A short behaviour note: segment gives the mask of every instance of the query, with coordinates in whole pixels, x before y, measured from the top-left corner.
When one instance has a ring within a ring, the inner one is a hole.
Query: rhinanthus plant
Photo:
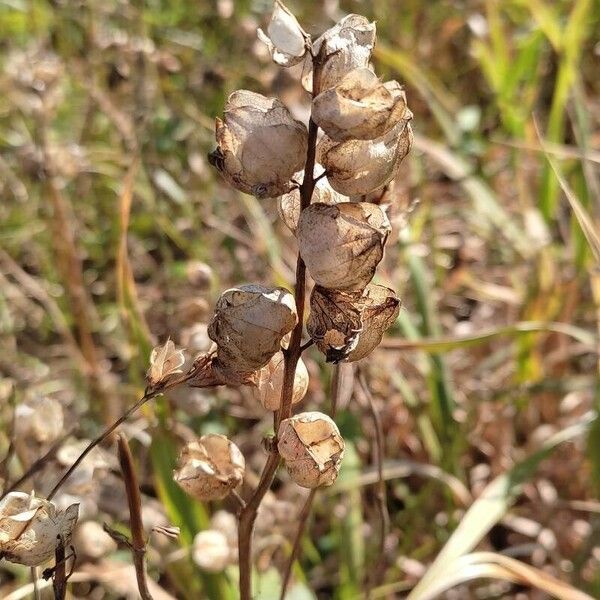
[[[241,450],[225,436],[211,433],[190,441],[182,448],[173,478],[192,498],[205,503],[232,495],[241,507],[236,527],[227,526],[228,535],[215,527],[198,535],[194,543],[193,559],[208,571],[219,571],[236,560],[230,539],[237,534],[240,600],[251,600],[253,559],[252,538],[259,507],[270,489],[282,460],[291,481],[312,490],[335,483],[344,455],[344,441],[332,417],[317,411],[292,414],[293,408],[307,396],[310,379],[301,355],[313,342],[329,363],[358,361],[372,353],[399,313],[400,301],[392,289],[372,283],[392,228],[384,207],[365,200],[380,197],[395,176],[412,143],[411,118],[404,91],[396,81],[381,82],[370,63],[376,37],[375,24],[358,15],[348,15],[314,41],[283,3],[276,0],[267,32],[257,31],[275,63],[285,68],[302,63],[302,83],[311,107],[307,125],[296,120],[281,100],[243,89],[229,95],[222,118],[216,118],[216,147],[209,160],[230,186],[260,199],[277,198],[280,217],[297,238],[298,250],[294,291],[262,284],[244,284],[221,293],[206,332],[214,347],[194,358],[190,368],[183,368],[188,358],[170,340],[152,351],[145,395],[85,449],[48,495],[48,503],[90,451],[144,403],[169,389],[185,384],[194,387],[250,385],[263,408],[273,413],[274,436],[263,440],[268,455],[255,488],[245,499],[238,490],[247,471]],[[307,303],[309,275],[313,287]],[[34,559],[48,555],[46,547]],[[66,521],[60,532],[67,538]],[[6,544],[3,551],[15,555]],[[54,516],[50,507],[42,509]]]

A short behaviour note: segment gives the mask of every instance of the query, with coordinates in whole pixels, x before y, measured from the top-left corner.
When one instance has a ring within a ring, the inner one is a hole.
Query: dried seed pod
[[[207,434],[183,447],[178,458],[177,468],[174,472],[173,478],[184,491],[196,499],[202,501],[222,499],[243,480],[245,467],[245,460],[238,447],[225,436],[218,434]]]
[[[230,184],[241,191],[262,198],[275,197],[285,193],[291,189],[291,177],[302,168],[307,149],[307,130],[303,124],[293,119],[287,108],[277,98],[268,98],[260,94],[244,90],[238,90],[230,95],[225,108],[223,120],[216,118],[216,138],[218,147],[209,157],[210,162],[216,167]]]
[[[349,196],[363,196],[389,183],[396,176],[400,163],[410,150],[413,139],[412,130],[408,121],[413,117],[407,109],[404,119],[383,136],[369,141],[363,140],[349,140],[337,143],[325,135],[319,144],[317,151],[319,161],[326,169],[330,185],[339,193]]]
[[[150,358],[150,367],[147,372],[146,377],[149,384],[153,386],[163,383],[173,375],[182,373],[181,367],[185,362],[185,357],[182,349],[177,349],[172,341],[169,338],[164,345],[158,346],[153,349]]]
[[[321,92],[334,86],[349,72],[358,68],[368,67],[376,38],[376,26],[363,16],[350,14],[328,30],[313,43],[313,52],[316,56],[319,52],[323,61],[318,89]],[[303,76],[303,84],[308,91],[312,91],[312,60],[306,60]]]
[[[58,439],[63,432],[64,426],[63,410],[59,401],[46,397],[32,397],[17,405],[15,412],[15,434],[17,446],[31,442],[38,444],[48,444]]]
[[[222,571],[232,563],[232,551],[227,538],[224,533],[215,529],[208,529],[198,533],[194,538],[192,550],[192,556],[195,563],[203,570],[214,573]]]
[[[271,359],[267,365],[258,371],[256,386],[253,391],[255,396],[266,410],[275,411],[279,409],[281,405],[281,396],[283,385],[285,362],[283,352],[278,352]],[[300,357],[297,365],[295,375],[292,399],[292,405],[300,402],[304,397],[308,389],[309,377],[308,372],[304,363]]]
[[[325,354],[327,362],[337,363],[347,358],[350,353],[356,348],[362,328],[362,314],[363,302],[361,292],[346,292],[335,290],[329,290],[315,285],[311,294],[310,303],[310,313],[307,324],[307,331],[320,351]]]
[[[406,120],[408,111],[405,94],[396,80],[383,83],[369,68],[359,68],[347,74],[335,87],[325,90],[313,100],[312,111],[312,118],[322,128],[329,138],[335,141],[343,141],[351,139],[370,140],[383,136],[402,120]]]
[[[278,198],[278,210],[284,224],[295,234],[297,228],[301,205],[300,192],[299,188],[296,188]],[[321,177],[315,185],[312,198],[312,203],[322,203],[331,205],[349,201],[349,198],[335,191],[329,184],[326,177]],[[302,181],[304,172],[300,172],[298,179]],[[320,171],[323,171],[321,167]]]
[[[291,293],[283,288],[272,288],[256,285],[245,285],[223,292],[216,304],[214,316],[208,327],[208,335],[218,345],[217,362],[232,371],[251,372],[264,367],[276,352],[280,350],[282,338],[293,329],[297,321],[297,315],[294,299]]]
[[[53,503],[41,498],[37,498],[33,493],[11,492],[0,501],[0,555],[8,561],[28,566],[38,566],[53,557],[57,546],[57,537],[61,537],[66,546],[69,542],[78,517],[79,505],[73,504],[63,511],[59,511]]]
[[[85,560],[97,561],[103,557],[109,555],[117,549],[117,544],[103,528],[98,522],[89,520],[79,525],[76,529],[73,538],[73,544],[76,549],[78,557],[82,557]]]
[[[278,450],[292,479],[300,486],[308,488],[313,488],[332,485],[337,477],[344,453],[344,442],[336,425],[331,418],[321,412],[304,412],[282,421],[278,431]]]
[[[360,360],[372,352],[380,343],[384,334],[395,321],[399,313],[401,302],[392,289],[379,285],[369,284],[365,290],[361,299],[362,307],[362,329],[358,338],[358,342],[345,359],[349,362]]]
[[[377,205],[366,203],[343,203],[331,206],[316,202],[302,211],[298,225],[297,236],[300,253],[311,276],[318,285],[329,289],[344,290],[363,290],[373,277],[377,266],[383,257],[383,248],[391,228],[389,221],[384,211]]]
[[[300,62],[304,57],[310,42],[310,37],[302,28],[296,18],[280,0],[275,0],[271,18],[266,34],[259,28],[257,32],[259,39],[266,44],[275,63],[285,67],[290,67]]]

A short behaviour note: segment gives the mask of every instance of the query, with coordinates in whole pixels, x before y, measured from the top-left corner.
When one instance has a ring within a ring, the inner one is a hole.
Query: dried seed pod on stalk
[[[222,571],[228,566],[234,562],[233,551],[225,534],[215,529],[208,529],[200,532],[196,535],[193,542],[192,553],[194,562],[203,570],[214,573]]]
[[[384,211],[377,205],[366,203],[344,203],[331,206],[318,203],[311,205],[302,211],[298,224],[297,235],[300,253],[311,276],[317,285],[330,289],[343,290],[363,290],[373,277],[376,267],[382,259],[384,246],[391,228],[389,221]]]
[[[311,294],[310,303],[310,312],[307,324],[307,331],[320,351],[325,354],[327,362],[337,363],[347,358],[357,345],[362,328],[362,312],[363,302],[361,292],[346,292],[335,290],[329,290],[315,285]]]
[[[267,45],[274,62],[285,67],[290,67],[302,61],[310,44],[310,37],[302,28],[296,18],[280,0],[275,0],[271,18],[266,35],[261,29],[257,30],[258,38]]]
[[[209,157],[210,161],[231,185],[241,191],[261,198],[276,197],[289,191],[292,186],[290,180],[294,174],[301,169],[305,159],[307,148],[307,130],[303,124],[293,119],[287,108],[277,98],[268,98],[260,94],[245,90],[238,90],[230,95],[225,107],[223,120],[216,118],[216,138],[218,147]]]
[[[255,396],[266,410],[275,411],[281,407],[281,396],[283,384],[285,364],[283,352],[278,352],[271,359],[267,365],[258,371],[256,382],[256,386],[253,391]],[[300,402],[304,397],[308,389],[309,377],[306,366],[300,357],[297,364],[294,382],[292,398],[292,405]]]
[[[150,367],[147,372],[146,378],[150,386],[155,386],[164,383],[174,375],[182,373],[181,368],[185,362],[185,355],[181,349],[177,349],[173,341],[169,339],[163,345],[157,346],[152,350],[150,358]]]
[[[217,364],[233,372],[253,372],[265,366],[274,354],[280,350],[282,338],[293,329],[297,321],[296,307],[292,294],[284,288],[271,288],[258,285],[243,285],[223,292],[216,304],[214,316],[208,327],[208,335],[217,345]]]
[[[339,193],[349,196],[362,196],[384,186],[394,179],[401,163],[410,150],[413,139],[412,131],[409,122],[413,114],[406,110],[403,119],[383,136],[370,140],[356,140],[352,139],[337,143],[325,135],[318,145],[317,152],[319,162],[325,167],[330,185]]]
[[[338,84],[346,74],[358,68],[368,67],[376,39],[376,30],[375,23],[370,22],[365,17],[354,14],[350,14],[320,36],[313,44],[313,54],[321,56],[322,63],[320,79],[317,86],[321,92]],[[305,64],[303,79],[303,84],[308,91],[312,91],[312,61],[309,56]]]
[[[321,412],[304,412],[283,420],[279,426],[278,435],[278,450],[285,463],[286,468],[292,479],[299,485],[306,488],[313,488],[332,485],[337,477],[344,453],[344,442],[336,425],[331,418]]]
[[[37,566],[47,561],[55,555],[59,535],[65,545],[69,543],[78,516],[79,504],[73,504],[63,511],[59,511],[53,503],[34,495],[21,492],[10,492],[0,502],[0,555],[8,561],[28,566]]]
[[[225,436],[218,434],[207,434],[183,447],[179,455],[177,465],[173,475],[174,480],[187,493],[199,501],[217,500],[225,497],[243,481],[245,467],[245,460],[238,447]]]
[[[407,107],[405,94],[398,82],[394,81],[382,83],[372,70],[365,68],[359,68],[345,75],[337,85],[322,92],[313,100],[312,111],[312,118],[333,141],[343,141],[351,139],[370,140],[383,136],[401,121],[406,121],[410,112]]]

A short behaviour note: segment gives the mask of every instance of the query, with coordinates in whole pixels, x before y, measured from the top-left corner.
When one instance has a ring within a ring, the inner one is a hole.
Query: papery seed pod
[[[257,32],[258,37],[268,48],[274,62],[285,67],[293,66],[302,60],[306,53],[307,47],[310,43],[310,37],[302,28],[296,18],[280,0],[275,0],[271,18],[266,34],[259,28]]]
[[[344,453],[344,442],[336,425],[331,418],[321,412],[305,412],[293,416],[281,422],[278,432],[278,450],[285,463],[286,468],[292,479],[301,487],[312,488],[332,485],[337,477]]]
[[[293,329],[297,321],[296,307],[292,294],[284,288],[271,288],[258,285],[245,285],[223,292],[216,304],[214,316],[208,327],[208,336],[218,345],[217,356],[218,362],[232,371],[252,372],[263,367],[280,348],[282,338]]]
[[[308,206],[302,213],[298,222],[297,236],[300,254],[316,284],[329,289],[344,290],[363,290],[373,277],[377,266],[382,259],[384,246],[391,228],[389,221],[385,213],[379,206],[367,203],[343,203],[332,206],[319,203]]]
[[[62,538],[64,544],[68,545],[78,516],[79,504],[73,504],[64,511],[58,511],[53,503],[34,495],[20,492],[10,492],[0,502],[0,555],[8,561],[28,566],[38,566],[53,557],[56,549],[58,535]]]
[[[301,201],[299,188],[296,188],[278,198],[278,210],[284,224],[294,233],[296,232],[300,211]],[[343,202],[348,202],[349,198],[335,191],[329,184],[326,177],[321,177],[316,183],[314,189],[312,199],[312,203],[335,204]],[[297,176],[297,180],[301,181],[305,175],[303,171]],[[320,171],[323,171],[321,167]]]
[[[15,429],[16,445],[19,446],[23,443],[34,442],[38,444],[47,444],[57,440],[63,432],[64,426],[63,410],[59,401],[46,397],[33,397],[17,405],[15,412]]]
[[[274,411],[279,409],[281,405],[281,396],[283,385],[285,362],[283,352],[278,352],[271,359],[267,365],[258,371],[256,387],[253,390],[255,396],[266,410]],[[309,377],[308,372],[304,363],[300,357],[297,365],[295,375],[292,399],[292,405],[300,402],[304,397],[308,389]]]
[[[307,148],[307,130],[303,124],[293,119],[287,108],[277,98],[268,98],[260,94],[244,90],[238,90],[230,95],[225,107],[223,120],[216,118],[216,138],[218,147],[209,157],[210,162],[216,167],[230,184],[241,191],[262,198],[276,197],[289,191],[292,186],[290,180],[295,173],[300,170],[305,159]]]
[[[322,63],[320,79],[318,83],[318,91],[321,92],[334,86],[341,81],[344,76],[351,71],[358,68],[368,67],[376,38],[376,26],[363,16],[350,14],[328,30],[313,43],[313,54],[321,56]],[[303,83],[308,92],[312,92],[312,60],[309,56],[304,64]]]
[[[349,362],[360,360],[372,352],[380,343],[384,334],[395,321],[399,313],[401,302],[393,290],[383,286],[373,284],[369,284],[365,290],[361,300],[363,304],[362,315],[362,329],[358,338],[358,342],[345,359]]]
[[[402,120],[406,121],[408,114],[405,94],[396,80],[383,83],[369,68],[361,68],[350,72],[335,86],[322,92],[313,100],[312,111],[312,118],[322,128],[329,138],[335,141],[343,141],[351,139],[370,140],[383,136]]]
[[[204,501],[221,499],[228,495],[230,491],[239,485],[243,481],[245,466],[245,460],[238,447],[225,436],[218,434],[207,434],[183,447],[179,455],[176,469],[173,478],[186,493],[198,500]]]
[[[117,548],[117,544],[103,528],[98,522],[90,520],[78,525],[73,536],[73,544],[77,552],[77,556],[86,560],[96,561],[114,552]]]
[[[357,346],[362,328],[362,314],[363,302],[361,292],[346,292],[335,290],[329,290],[315,285],[310,298],[310,313],[307,324],[307,331],[320,351],[325,354],[327,362],[337,363],[345,359]]]
[[[325,135],[317,147],[318,161],[325,167],[330,185],[339,193],[349,196],[361,196],[369,193],[389,183],[396,176],[400,163],[410,150],[413,139],[412,130],[408,121],[413,115],[408,110],[405,114],[406,120],[401,121],[387,133],[383,136],[369,141],[363,140],[349,140],[342,142],[335,142]]]
[[[147,372],[146,378],[151,387],[165,382],[173,375],[182,373],[181,367],[185,362],[185,355],[181,349],[177,349],[172,341],[169,338],[164,344],[153,348],[150,358],[150,367]]]
[[[194,538],[192,550],[192,556],[195,563],[203,570],[214,573],[222,571],[232,562],[232,552],[226,536],[220,531],[213,529],[208,529],[198,533]]]

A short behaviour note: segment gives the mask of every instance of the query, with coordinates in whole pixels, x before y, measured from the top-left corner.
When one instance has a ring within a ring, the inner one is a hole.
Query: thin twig
[[[127,496],[130,518],[131,542],[131,550],[137,579],[138,589],[143,600],[152,600],[147,581],[145,556],[146,552],[146,539],[143,527],[141,511],[141,498],[138,481],[133,462],[133,458],[126,438],[121,434],[117,439],[119,461]]]
[[[65,547],[63,538],[59,535],[57,538],[57,544],[55,552],[55,566],[53,574],[53,588],[55,600],[64,600],[66,596],[67,582],[66,568]]]

